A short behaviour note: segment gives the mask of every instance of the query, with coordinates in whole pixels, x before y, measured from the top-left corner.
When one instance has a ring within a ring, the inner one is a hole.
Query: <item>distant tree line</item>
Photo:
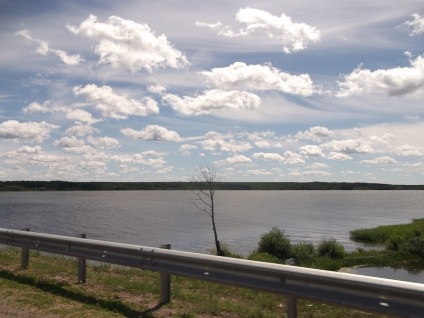
[[[0,191],[107,191],[152,190],[197,190],[197,186],[196,182],[80,182],[58,181],[0,181]],[[424,185],[398,185],[374,183],[366,183],[360,182],[356,183],[342,182],[216,182],[216,190],[424,190]]]

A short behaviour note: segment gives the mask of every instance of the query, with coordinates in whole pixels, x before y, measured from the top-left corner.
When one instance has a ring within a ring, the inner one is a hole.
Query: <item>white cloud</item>
[[[232,140],[227,141],[222,139],[207,139],[203,141],[202,141],[201,145],[202,149],[212,151],[217,149],[222,151],[235,153],[247,151],[253,148],[250,143],[246,142],[243,142]]]
[[[79,65],[80,63],[85,61],[79,54],[71,55],[70,55],[66,52],[62,50],[52,49],[49,51],[57,55],[63,63],[70,66]]]
[[[321,148],[325,149],[329,149],[335,152],[339,152],[347,154],[370,154],[375,153],[375,150],[369,145],[362,140],[356,139],[358,140],[349,139],[347,140],[335,140],[322,144],[321,143]]]
[[[368,160],[364,160],[360,161],[360,163],[365,164],[394,164],[398,162],[396,160],[392,158],[387,156],[382,156],[384,157],[380,157]]]
[[[157,125],[148,125],[143,130],[137,131],[133,129],[129,128],[121,129],[121,133],[122,133],[127,137],[133,140],[142,141],[148,140],[165,141],[169,141],[178,142],[182,140],[178,133]]]
[[[291,169],[289,173],[290,176],[327,176],[331,175],[331,173],[327,171],[313,170],[309,170],[303,171],[299,169]]]
[[[162,154],[158,153],[154,151],[147,151],[141,153],[131,154],[115,155],[110,157],[110,159],[120,163],[128,164],[130,163],[143,164],[149,166],[158,167],[162,166],[165,162],[163,158]]]
[[[424,33],[424,17],[417,13],[415,13],[411,15],[411,20],[407,21],[402,24],[402,26],[404,26],[408,29],[409,33],[410,36],[414,36],[419,35]]]
[[[41,104],[37,102],[33,102],[23,109],[24,113],[47,113],[52,112],[52,110],[50,106],[51,102],[50,100],[46,100]]]
[[[424,148],[422,147],[417,147],[410,145],[404,145],[397,147],[395,150],[396,153],[402,156],[423,156],[424,154]]]
[[[331,152],[327,157],[328,159],[341,161],[344,160],[348,160],[353,159],[353,158],[345,154],[337,152]]]
[[[227,37],[237,37],[246,36],[258,30],[263,30],[267,31],[270,38],[274,38],[280,40],[283,45],[283,51],[286,53],[296,52],[307,48],[308,44],[318,42],[320,39],[320,34],[319,30],[304,23],[296,23],[292,22],[291,18],[284,14],[280,16],[275,16],[266,11],[246,7],[248,8],[243,8],[238,11],[236,17],[237,22],[247,25],[245,27],[234,32],[230,26],[223,26],[220,22],[213,24],[211,24],[199,21],[195,23],[199,27],[207,27],[218,31],[218,34]]]
[[[234,90],[228,91],[218,89],[206,90],[203,94],[195,97],[184,96],[182,98],[173,94],[167,94],[163,95],[162,100],[177,112],[184,115],[201,115],[208,114],[213,111],[229,109],[235,110],[242,109],[254,109],[258,107],[261,101],[259,96],[247,92]]]
[[[65,130],[65,133],[68,135],[80,136],[84,136],[99,132],[99,130],[93,127],[92,126],[79,124],[79,125],[72,126]]]
[[[39,39],[33,38],[28,30],[20,30],[15,34],[23,37],[29,41],[38,43],[38,48],[37,46],[35,53],[46,56],[48,53],[52,53],[59,57],[61,61],[67,65],[72,66],[77,65],[85,61],[79,54],[70,55],[66,52],[62,50],[54,49],[50,49],[48,43]]]
[[[23,146],[17,150],[17,153],[24,154],[36,154],[41,152],[41,147],[39,146],[31,147],[27,146]]]
[[[125,68],[135,72],[144,69],[151,73],[154,68],[164,67],[183,68],[189,64],[187,59],[184,54],[173,47],[169,42],[165,35],[156,36],[155,32],[151,30],[147,24],[140,24],[130,20],[126,20],[116,16],[110,16],[106,23],[98,22],[96,16],[91,15],[86,20],[81,23],[79,27],[71,26],[66,26],[72,33],[93,39],[98,42],[95,49],[96,53],[101,57],[99,63],[111,64],[113,68]]]
[[[270,64],[264,65],[248,65],[242,62],[236,62],[229,66],[221,68],[214,68],[210,71],[203,71],[199,73],[206,76],[208,81],[219,88],[224,89],[256,90],[258,91],[271,90],[275,90],[290,94],[304,96],[309,96],[320,92],[314,86],[308,74],[293,75],[281,71]]]
[[[293,139],[297,141],[298,140],[310,140],[314,141],[319,142],[334,135],[334,132],[325,127],[317,126],[313,126],[315,127],[311,127],[307,130],[302,132],[299,132],[293,136],[289,136],[289,140]]]
[[[345,97],[353,95],[359,95],[367,93],[380,92],[386,93],[391,96],[400,96],[407,95],[422,96],[424,93],[424,55],[418,56],[415,60],[410,59],[410,67],[397,67],[392,69],[371,71],[360,66],[354,70],[351,74],[345,75],[343,81],[339,82],[340,90],[336,95],[338,97]]]
[[[61,148],[65,148],[80,147],[85,145],[85,144],[84,140],[78,139],[76,137],[72,136],[73,137],[64,137],[60,139],[54,141],[53,144],[54,145]]]
[[[274,173],[265,170],[263,169],[258,169],[254,170],[247,170],[247,173],[251,175],[271,175]]]
[[[105,149],[118,148],[120,147],[120,145],[119,141],[114,138],[108,137],[94,137],[90,136],[86,138],[88,142],[93,145],[97,148]]]
[[[189,156],[191,154],[190,150],[197,149],[198,147],[194,145],[186,144],[184,144],[180,146],[179,151],[183,156]]]
[[[313,163],[310,165],[308,165],[308,168],[313,169],[325,169],[330,168],[327,164],[321,163]]]
[[[73,136],[69,137],[64,137],[53,142],[53,145],[63,149],[64,150],[68,152],[77,153],[84,153],[93,151],[93,148],[85,144],[85,141],[77,138]]]
[[[304,164],[305,162],[301,155],[294,153],[288,150],[284,152],[284,162],[287,164]]]
[[[319,146],[315,145],[307,145],[299,148],[300,155],[301,154],[305,156],[320,157],[324,157],[324,154]]]
[[[37,142],[41,142],[49,138],[51,130],[59,128],[58,126],[44,122],[33,122],[21,123],[15,120],[9,120],[0,124],[0,139],[19,139]]]
[[[254,153],[252,156],[253,158],[260,159],[276,161],[280,161],[282,162],[284,161],[284,157],[277,153],[268,153],[260,152],[258,153]]]
[[[152,114],[157,114],[159,111],[156,101],[149,97],[145,97],[139,101],[128,97],[124,95],[119,95],[113,92],[112,88],[109,86],[103,86],[99,87],[94,84],[89,84],[84,87],[79,86],[73,87],[73,93],[78,96],[83,96],[90,102],[95,104],[97,109],[99,109],[104,117],[108,117],[116,119],[127,119],[129,115],[144,116]]]
[[[295,153],[288,150],[286,150],[283,156],[277,153],[265,153],[261,152],[257,153],[254,153],[252,157],[254,158],[274,161],[283,162],[287,164],[302,164],[305,162],[303,159],[300,155]]]
[[[75,120],[81,122],[88,123],[86,124],[90,125],[98,122],[102,120],[92,118],[94,117],[92,115],[92,114],[84,110],[80,109],[76,109],[71,111],[66,114],[66,117],[69,119]]]
[[[230,157],[226,159],[227,162],[235,164],[246,163],[250,163],[251,161],[251,159],[245,156],[241,155],[235,155],[237,156]]]

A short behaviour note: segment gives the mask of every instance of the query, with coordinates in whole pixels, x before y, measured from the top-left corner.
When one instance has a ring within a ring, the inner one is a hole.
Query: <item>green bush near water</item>
[[[290,258],[290,249],[291,247],[290,240],[287,235],[283,231],[276,227],[273,227],[271,231],[262,235],[258,244],[257,252],[262,253],[267,253],[276,257],[281,260],[284,260]]]
[[[328,240],[325,239],[321,241],[317,248],[318,254],[320,256],[327,256],[331,258],[338,259],[340,259],[344,257],[346,253],[344,248],[340,243],[339,244],[335,238],[332,238]]]

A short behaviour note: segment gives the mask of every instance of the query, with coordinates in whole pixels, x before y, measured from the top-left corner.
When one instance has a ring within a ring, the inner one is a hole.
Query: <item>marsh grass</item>
[[[29,269],[20,270],[20,249],[6,249],[0,251],[0,303],[4,302],[10,307],[38,317],[164,317],[258,317],[284,317],[286,302],[285,298],[279,295],[180,277],[173,276],[171,280],[172,302],[164,306],[157,305],[160,298],[160,274],[154,272],[108,265],[97,265],[89,264],[87,270],[87,284],[77,284],[77,262],[73,259],[31,252]],[[299,300],[299,317],[306,317],[388,317],[383,315],[373,315],[348,308]]]
[[[350,232],[350,236],[352,240],[359,242],[378,244],[384,244],[391,238],[404,238],[412,236],[418,233],[424,234],[424,219],[414,219],[411,223],[405,224],[389,225],[383,226],[379,226],[374,228],[370,228],[354,230]]]

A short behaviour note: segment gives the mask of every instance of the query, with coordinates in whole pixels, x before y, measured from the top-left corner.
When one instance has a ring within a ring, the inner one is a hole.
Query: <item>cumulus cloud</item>
[[[358,140],[349,139],[347,140],[335,140],[322,144],[321,143],[321,148],[325,149],[329,149],[335,152],[339,152],[347,154],[370,154],[375,153],[375,150],[369,145],[362,140],[356,139]]]
[[[59,126],[51,124],[44,122],[30,122],[22,123],[15,120],[9,120],[0,124],[0,139],[19,139],[31,141],[36,142],[42,142],[48,138],[49,138],[51,130],[59,128]]]
[[[89,125],[79,124],[78,125],[72,126],[65,130],[65,133],[68,135],[79,136],[84,136],[96,133],[100,132],[99,131],[99,130]]]
[[[141,24],[130,20],[126,20],[116,16],[110,16],[106,22],[98,22],[96,16],[92,15],[81,23],[79,27],[71,26],[66,26],[72,33],[92,39],[97,42],[95,52],[99,55],[100,59],[99,63],[105,64],[109,64],[114,68],[125,68],[135,72],[143,69],[151,73],[154,68],[164,67],[183,68],[189,64],[187,59],[184,54],[172,46],[165,35],[158,36],[150,28],[147,24]]]
[[[121,146],[120,145],[119,141],[114,138],[108,137],[96,137],[91,136],[87,137],[87,139],[88,142],[93,145],[97,148],[106,149],[118,148]]]
[[[41,104],[37,102],[33,102],[23,109],[24,113],[48,113],[53,111],[50,105],[51,105],[51,101],[50,100],[46,100]]]
[[[86,145],[84,140],[79,139],[74,136],[70,136],[72,137],[64,137],[60,139],[54,140],[53,145],[63,149],[65,151],[75,153],[83,153],[92,152],[94,149],[90,146]]]
[[[76,109],[71,111],[66,114],[66,118],[74,120],[85,123],[89,125],[91,125],[100,121],[102,121],[101,120],[93,118],[92,114],[84,110],[80,109]]]
[[[396,153],[402,156],[423,156],[424,154],[424,148],[422,147],[417,147],[410,145],[404,145],[397,147],[395,150]]]
[[[184,144],[180,146],[179,151],[183,156],[188,156],[192,153],[190,151],[194,149],[197,149],[198,147],[194,145],[186,144]]]
[[[331,173],[327,171],[313,170],[309,170],[303,171],[299,169],[291,169],[289,173],[290,176],[327,176],[331,175]]]
[[[290,94],[304,96],[309,96],[320,92],[315,87],[308,74],[294,75],[281,71],[270,64],[264,65],[248,65],[242,62],[236,62],[229,66],[221,68],[214,68],[210,71],[202,71],[201,74],[207,77],[208,82],[222,89],[259,90],[257,91],[275,90]]]
[[[251,175],[271,175],[274,173],[265,170],[263,169],[257,169],[253,170],[247,170],[247,173]]]
[[[258,153],[254,153],[252,156],[253,158],[260,159],[276,161],[280,161],[282,162],[284,161],[284,157],[277,153],[268,153],[260,152]]]
[[[183,115],[203,115],[208,114],[213,111],[229,109],[256,109],[259,105],[261,101],[260,97],[254,94],[242,91],[234,90],[227,91],[219,89],[206,90],[203,94],[195,97],[186,96],[182,97],[172,94],[166,94],[162,96],[162,101],[168,105],[177,112]]]
[[[284,152],[284,162],[287,164],[304,164],[305,162],[301,155],[295,153],[288,150]]]
[[[309,140],[317,142],[319,142],[334,135],[333,131],[332,131],[325,127],[317,126],[313,126],[315,127],[310,127],[308,130],[299,132],[292,136],[291,135],[286,139],[291,140],[296,140],[294,141],[303,140]]]
[[[324,154],[319,146],[315,145],[307,145],[299,148],[299,151],[301,155],[312,157],[324,157]]]
[[[387,156],[382,156],[384,157],[380,157],[368,160],[364,160],[360,161],[360,163],[365,164],[394,164],[398,162],[396,160],[392,158]]]
[[[247,151],[253,148],[251,144],[247,142],[244,142],[232,140],[227,141],[223,139],[207,139],[203,141],[202,141],[201,145],[202,149],[211,151],[218,150],[235,153]]]
[[[252,157],[254,158],[268,160],[274,161],[283,162],[287,164],[302,164],[305,162],[301,155],[295,153],[288,150],[286,150],[283,156],[277,153],[266,153],[260,152],[258,153],[254,153]]]
[[[219,22],[213,24],[199,21],[196,22],[196,26],[210,28],[217,31],[219,35],[232,38],[246,36],[258,30],[263,30],[267,31],[270,38],[274,38],[280,40],[283,45],[283,52],[288,53],[304,50],[311,43],[317,43],[320,39],[320,31],[316,29],[317,28],[304,23],[294,23],[291,18],[284,14],[280,16],[275,16],[266,11],[247,7],[239,10],[236,15],[236,21],[245,25],[245,27],[235,31],[229,26],[224,26]]]
[[[90,102],[95,104],[95,107],[101,111],[103,116],[118,119],[127,119],[129,115],[144,116],[152,114],[157,114],[159,111],[156,101],[149,97],[145,97],[140,100],[136,100],[123,95],[119,95],[114,92],[110,86],[103,86],[99,87],[94,84],[89,84],[84,87],[77,86],[73,88],[73,93],[77,96],[83,96]]]
[[[39,146],[32,147],[26,146],[22,146],[24,147],[20,147],[17,151],[17,153],[24,154],[36,154],[41,152],[41,147]]]
[[[149,166],[158,167],[162,166],[165,162],[165,161],[162,154],[154,151],[147,151],[141,153],[131,154],[115,155],[110,157],[110,159],[120,163],[127,164],[133,163],[137,164],[141,164]]]
[[[330,153],[327,157],[327,158],[332,160],[336,160],[340,161],[353,159],[353,158],[343,153],[335,152],[330,152]]]
[[[20,30],[15,34],[23,37],[29,41],[37,43],[38,45],[35,52],[38,54],[45,55],[52,53],[59,57],[60,60],[67,65],[72,66],[77,65],[85,61],[79,54],[69,55],[66,51],[62,50],[54,49],[49,48],[48,43],[39,39],[33,38],[28,30]]]
[[[251,162],[251,159],[245,156],[241,155],[235,155],[237,156],[230,157],[226,159],[226,163],[227,162],[234,164],[249,163]]]
[[[127,137],[133,140],[142,141],[150,140],[163,141],[167,141],[178,142],[182,140],[178,133],[157,125],[150,125],[139,131],[129,128],[121,129],[121,133],[122,133]]]
[[[410,67],[397,67],[392,69],[371,71],[360,66],[357,68],[350,74],[344,76],[343,81],[338,82],[340,89],[336,96],[339,97],[345,97],[355,95],[359,95],[367,93],[380,92],[393,96],[413,95],[420,96],[424,95],[424,54],[414,59],[410,58]]]
[[[411,19],[403,23],[402,26],[406,27],[410,36],[414,36],[419,35],[424,33],[424,17],[417,13],[415,13],[411,15]]]

